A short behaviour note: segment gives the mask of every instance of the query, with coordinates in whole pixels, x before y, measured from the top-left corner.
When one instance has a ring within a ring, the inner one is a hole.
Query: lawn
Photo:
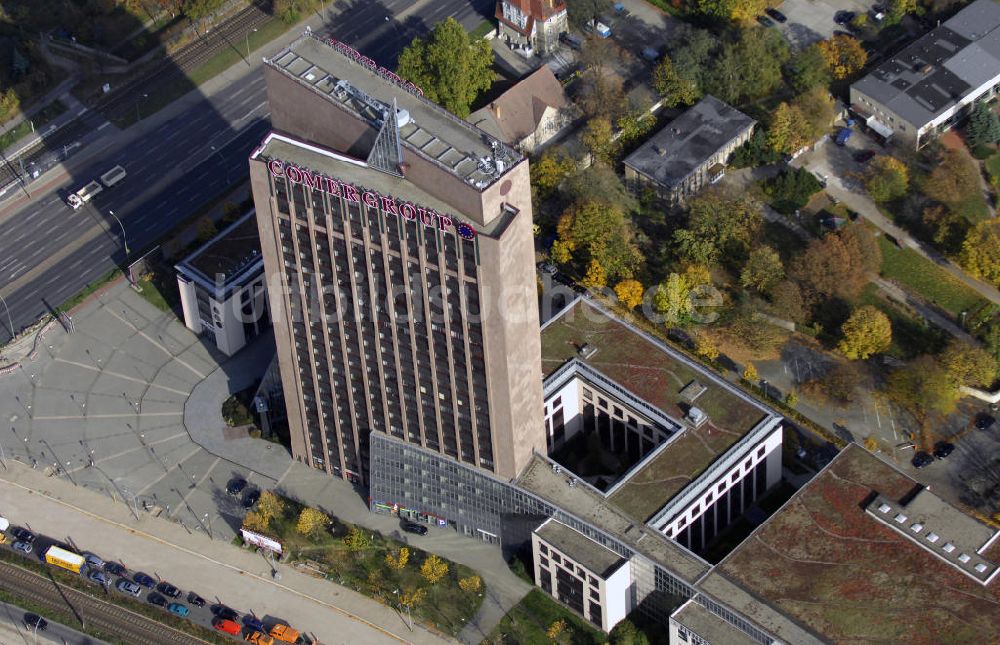
[[[159,310],[165,312],[171,310],[171,303],[161,290],[162,285],[158,285],[152,275],[148,275],[138,279],[138,286],[142,289],[139,292],[142,297]]]
[[[492,20],[485,20],[469,33],[472,40],[476,40],[484,38],[485,36],[496,28]]]
[[[983,299],[974,291],[912,249],[899,249],[883,235],[877,238],[883,255],[882,276],[890,280],[894,280],[915,292],[927,301],[941,308],[957,319],[962,311],[969,311],[981,306]]]
[[[984,162],[988,175],[992,178],[994,182],[1000,182],[1000,151],[995,153]]]
[[[924,353],[933,353],[943,348],[947,338],[943,331],[910,314],[879,295],[877,286],[869,282],[858,299],[857,305],[873,305],[889,317],[892,327],[892,342],[888,354],[897,358],[907,360]]]
[[[61,102],[58,99],[35,114],[31,119],[27,119],[5,133],[0,138],[0,150],[4,150],[24,138],[41,128],[66,111],[67,107]]]
[[[574,645],[601,645],[607,642],[607,637],[573,612],[554,601],[538,588],[532,590],[502,618],[500,623],[490,635],[488,642],[509,645],[535,645],[541,643],[559,642]],[[565,622],[565,627],[558,642],[549,638],[547,632],[553,624],[561,620]]]
[[[329,579],[398,610],[401,597],[408,591],[422,588],[424,597],[411,606],[412,620],[452,636],[457,636],[468,621],[476,615],[486,592],[485,585],[476,590],[462,590],[458,581],[476,576],[476,572],[465,566],[445,560],[448,572],[436,583],[429,583],[421,573],[421,565],[430,554],[409,545],[409,560],[402,569],[394,570],[387,565],[386,555],[398,553],[403,544],[371,530],[335,520],[330,530],[322,531],[312,538],[301,535],[296,529],[297,520],[304,507],[291,500],[285,499],[283,517],[273,519],[267,532],[280,540],[293,561],[304,563]],[[348,536],[355,527],[367,543],[363,548],[351,550]]]

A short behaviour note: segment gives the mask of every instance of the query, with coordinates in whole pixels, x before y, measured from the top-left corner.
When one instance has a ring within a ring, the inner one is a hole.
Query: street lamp
[[[137,100],[136,103],[137,121],[141,121],[140,106],[140,100]],[[142,96],[142,99],[146,99],[148,98],[148,94],[144,93]]]
[[[250,59],[250,55],[251,55],[250,51],[249,38],[251,31],[247,31],[245,35],[246,39],[247,55],[247,60],[248,66],[251,66]],[[256,33],[259,29],[253,27],[252,32]]]
[[[12,341],[15,333],[14,327],[12,322],[12,318],[7,304],[1,294],[0,296],[0,300],[3,304],[7,314],[9,327]]]
[[[121,228],[123,239],[124,248],[126,255],[126,260],[130,251],[127,243],[127,239],[124,227],[122,221],[114,214],[113,210],[108,209],[110,214],[119,224]]]

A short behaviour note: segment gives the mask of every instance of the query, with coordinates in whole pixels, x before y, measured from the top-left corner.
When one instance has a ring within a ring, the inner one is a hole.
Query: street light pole
[[[251,66],[250,59],[250,55],[251,55],[250,51],[249,38],[251,31],[247,31],[245,35],[246,39],[247,55],[247,60],[248,66]],[[252,32],[256,33],[259,29],[253,27]]]
[[[124,227],[122,221],[114,214],[113,210],[108,209],[110,214],[119,224],[122,232],[123,238],[124,249],[126,254],[126,260],[130,251],[127,243],[127,239]]]

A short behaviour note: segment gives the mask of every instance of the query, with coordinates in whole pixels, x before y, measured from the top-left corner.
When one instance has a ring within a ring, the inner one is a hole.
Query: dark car
[[[915,454],[912,460],[913,466],[917,468],[922,468],[928,465],[934,461],[934,457],[924,451],[920,451]]]
[[[876,155],[876,151],[869,149],[856,152],[853,157],[857,163],[866,163],[872,159]]]
[[[404,531],[415,534],[422,535],[426,535],[428,531],[427,527],[423,525],[411,522],[405,522],[402,527]]]
[[[24,623],[27,628],[37,631],[45,631],[48,625],[47,621],[39,615],[32,613],[26,613],[24,616]]]
[[[838,11],[834,17],[834,23],[841,25],[849,25],[853,21],[856,16],[856,13],[851,11]]]
[[[35,534],[28,530],[21,527],[12,527],[10,530],[11,535],[17,540],[28,543],[33,543],[36,538]]]
[[[955,447],[952,443],[943,441],[936,444],[933,452],[933,456],[939,459],[943,459],[949,456],[954,451]]]
[[[212,613],[220,619],[238,622],[240,617],[240,614],[227,606],[219,604],[212,607]]]
[[[153,578],[146,574],[139,572],[141,573],[137,573],[133,576],[133,580],[137,583],[145,587],[150,588],[155,588],[156,582]]]
[[[255,631],[260,632],[267,633],[263,623],[260,619],[250,615],[245,615],[242,622],[245,629],[251,632]]]
[[[757,16],[756,20],[761,26],[766,27],[772,27],[776,24],[771,19],[765,16]]]
[[[765,13],[779,23],[784,23],[787,21],[787,17],[782,13],[776,9],[772,8],[765,9]]]
[[[110,581],[105,573],[101,571],[97,570],[92,570],[87,573],[87,578],[91,581],[100,585],[105,586],[109,585]]]
[[[256,504],[260,497],[260,491],[256,489],[252,489],[247,491],[243,498],[242,503],[242,507],[246,509],[250,509]]]
[[[171,598],[176,598],[180,595],[181,591],[171,584],[164,581],[158,584],[156,588],[158,591]]]
[[[247,486],[247,480],[237,477],[235,477],[229,481],[226,487],[226,490],[229,495],[235,496],[239,496]]]
[[[127,569],[122,565],[118,563],[114,562],[107,562],[104,566],[104,571],[112,575],[123,577],[127,575]]]
[[[187,599],[188,603],[198,607],[203,607],[207,602],[199,595],[192,591],[187,594]]]
[[[979,430],[985,431],[989,429],[996,423],[996,419],[989,415],[985,414],[981,414],[977,416],[975,423],[975,427]]]
[[[150,593],[147,597],[147,602],[156,606],[161,607],[165,607],[167,603],[166,598],[162,595],[154,592],[155,593]]]

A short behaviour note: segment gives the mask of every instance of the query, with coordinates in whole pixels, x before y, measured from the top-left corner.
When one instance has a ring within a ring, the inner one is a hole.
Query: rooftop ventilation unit
[[[571,488],[575,488],[577,484],[577,479],[575,477],[568,479],[568,486]]]
[[[554,473],[560,473],[562,469],[560,465],[554,462],[551,466]]]
[[[580,357],[586,360],[591,358],[598,352],[598,348],[592,345],[584,343],[578,350],[578,353]]]
[[[691,407],[688,412],[687,418],[695,427],[699,427],[707,421],[708,417],[703,411],[696,407]]]

